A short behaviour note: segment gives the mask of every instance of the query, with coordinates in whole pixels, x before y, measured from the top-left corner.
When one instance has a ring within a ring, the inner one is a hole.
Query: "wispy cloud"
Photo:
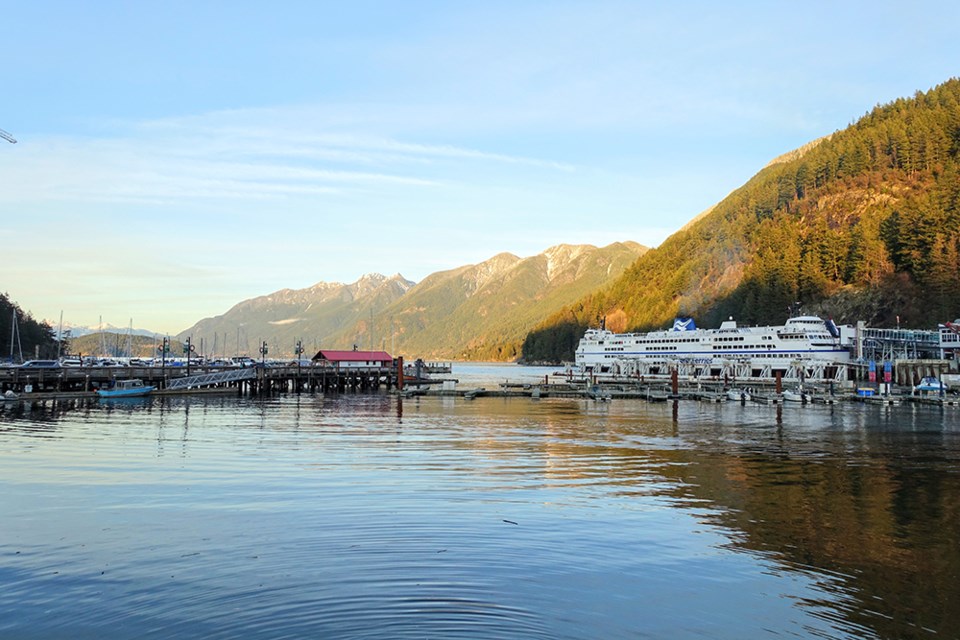
[[[11,187],[0,194],[0,201],[65,200],[82,202],[171,203],[180,200],[215,199],[265,199],[332,196],[387,188],[426,189],[454,181],[467,181],[472,171],[498,165],[518,165],[565,173],[574,169],[565,163],[442,144],[427,144],[401,140],[366,132],[330,133],[317,130],[295,130],[283,123],[298,119],[306,107],[295,107],[289,113],[281,109],[218,112],[196,117],[113,124],[96,137],[49,137],[27,141],[16,155],[0,156],[0,165],[11,180]]]

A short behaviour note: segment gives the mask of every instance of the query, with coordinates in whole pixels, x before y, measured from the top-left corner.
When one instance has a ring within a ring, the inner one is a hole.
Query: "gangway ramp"
[[[179,390],[211,386],[219,384],[253,379],[257,378],[257,370],[253,368],[246,368],[220,372],[203,374],[178,378],[169,382],[164,389],[169,390]]]

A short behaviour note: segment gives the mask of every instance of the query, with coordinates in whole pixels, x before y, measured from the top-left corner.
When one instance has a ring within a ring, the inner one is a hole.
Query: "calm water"
[[[960,632],[960,416],[958,409],[672,404],[562,400],[418,398],[302,395],[267,399],[181,398],[4,407],[0,410],[0,638],[280,638],[957,638]]]

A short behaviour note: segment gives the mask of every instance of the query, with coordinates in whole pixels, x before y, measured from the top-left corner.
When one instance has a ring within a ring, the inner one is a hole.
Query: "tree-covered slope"
[[[5,294],[0,294],[0,353],[0,361],[5,361],[11,358],[16,362],[26,360],[37,358],[46,359],[57,357],[58,352],[66,353],[66,344],[59,348],[56,334],[49,324],[35,320],[29,312],[25,312]],[[14,313],[16,317],[16,325],[14,328]]]
[[[929,91],[876,108],[850,127],[777,159],[705,215],[638,259],[617,281],[556,313],[527,335],[522,356],[531,360],[569,360],[583,330],[606,316],[608,327],[618,330],[664,327],[676,315],[694,315],[701,326],[712,326],[729,314],[746,323],[782,323],[791,304],[801,302],[808,311],[825,313],[844,323],[862,319],[880,326],[898,321],[905,326],[928,327],[960,315],[960,80],[953,79]]]

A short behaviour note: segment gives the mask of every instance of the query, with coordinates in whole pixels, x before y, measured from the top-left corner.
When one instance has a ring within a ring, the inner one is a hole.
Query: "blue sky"
[[[195,2],[1,2],[6,29],[0,47],[4,67],[0,125],[20,142],[0,145],[1,289],[37,317],[95,327],[99,321],[175,333],[246,298],[323,281],[351,282],[372,271],[418,280],[433,272],[482,261],[502,251],[528,257],[560,242],[602,245],[624,239],[654,246],[782,153],[848,125],[876,105],[934,86],[960,73],[960,4],[953,2],[738,2]]]

